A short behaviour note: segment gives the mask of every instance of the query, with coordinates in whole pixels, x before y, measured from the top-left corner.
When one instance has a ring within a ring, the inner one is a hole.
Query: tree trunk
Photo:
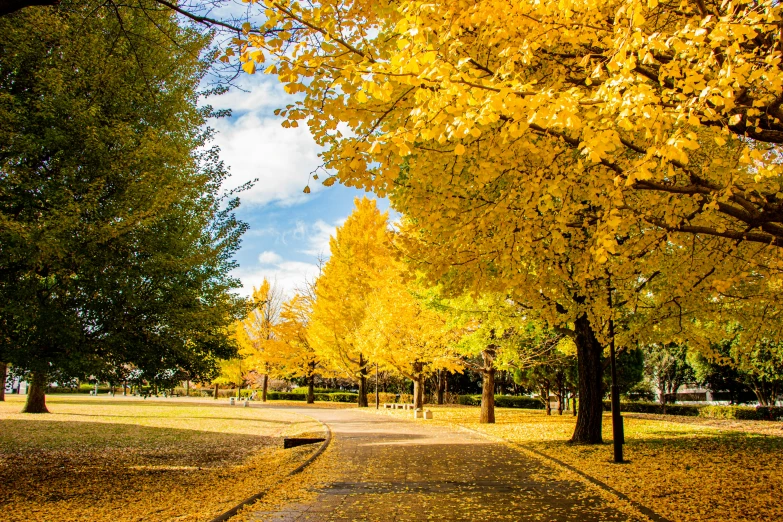
[[[367,388],[367,374],[366,365],[368,361],[365,360],[362,354],[359,354],[359,391],[357,403],[359,407],[368,407]]]
[[[437,376],[438,376],[437,385],[437,405],[444,405],[445,378],[444,371],[439,369]]]
[[[661,411],[664,415],[666,412],[666,387],[665,382],[661,379],[659,379],[659,403],[661,407]]]
[[[218,396],[219,384],[215,384],[214,399],[217,400],[218,398]]]
[[[551,416],[551,414],[550,387],[547,385],[545,388],[545,402],[546,414],[547,416]]]
[[[5,401],[5,391],[7,376],[7,363],[0,362],[0,401]]]
[[[565,392],[562,386],[561,385],[559,389],[558,402],[558,411],[559,415],[563,416],[564,406],[563,401],[565,396]]]
[[[415,362],[413,366],[414,378],[413,400],[414,410],[417,409],[423,408],[424,402],[424,381],[422,371],[423,373],[423,363],[419,362]]]
[[[263,377],[262,394],[262,402],[267,402],[268,380],[268,374],[265,373]]]
[[[774,399],[770,395],[770,391],[763,381],[758,383],[754,383],[751,387],[752,390],[756,396],[759,406],[767,406],[774,405]]]
[[[123,396],[127,396],[128,390],[127,385],[127,381],[123,381]]]
[[[482,376],[482,394],[480,418],[480,423],[495,423],[495,402],[494,398],[495,384],[495,372],[494,363],[495,349],[494,345],[490,345],[480,353],[482,354],[483,366],[481,370]]]
[[[602,381],[603,367],[601,359],[603,350],[596,337],[586,313],[582,313],[575,321],[575,342],[577,349],[579,387],[578,392],[580,402],[578,411],[576,427],[570,442],[589,444],[602,444],[602,418],[603,414],[602,391]]]
[[[189,379],[186,380],[185,393],[186,391],[185,396],[188,397],[189,397],[189,383],[190,383]]]
[[[575,395],[572,399],[573,403],[572,414],[573,416],[577,416],[577,400]]]
[[[49,413],[45,403],[45,391],[47,383],[47,374],[39,372],[33,372],[31,375],[31,380],[29,384],[27,401],[23,410],[21,411],[24,413]]]
[[[480,423],[495,423],[495,403],[494,399],[495,375],[496,369],[491,367],[490,368],[482,370],[482,393],[480,419]]]
[[[308,387],[307,394],[307,401],[306,399],[307,404],[314,404],[314,375],[310,375],[307,380]]]

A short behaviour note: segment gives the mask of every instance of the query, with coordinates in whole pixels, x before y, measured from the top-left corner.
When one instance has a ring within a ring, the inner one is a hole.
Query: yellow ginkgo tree
[[[302,97],[280,111],[286,127],[306,122],[317,142],[324,147],[323,163],[341,183],[392,196],[393,205],[411,220],[411,235],[423,246],[407,250],[434,279],[455,275],[458,285],[477,291],[500,291],[538,312],[550,327],[573,331],[579,359],[580,408],[574,442],[601,442],[603,349],[610,341],[609,326],[620,313],[624,325],[640,327],[626,335],[648,335],[623,307],[647,317],[658,307],[654,333],[675,335],[706,302],[714,318],[727,313],[778,310],[783,236],[783,154],[783,78],[780,42],[781,5],[775,0],[724,2],[663,2],[647,0],[572,0],[560,2],[478,0],[474,2],[404,0],[393,4],[361,0],[304,4],[287,0],[262,0],[268,19],[263,29],[281,29],[273,38],[251,35],[238,41],[240,60],[246,63],[272,60],[266,72],[276,73],[288,92]],[[657,325],[668,318],[676,323],[671,329]]]
[[[252,308],[247,317],[238,324],[237,333],[239,344],[239,352],[244,361],[245,375],[252,373],[262,376],[262,401],[266,401],[269,377],[275,373],[279,358],[274,348],[275,338],[275,328],[280,318],[283,302],[283,295],[281,289],[275,284],[270,282],[265,278],[259,288],[254,288],[252,296]]]
[[[330,257],[316,283],[315,294],[316,298],[307,331],[307,336],[317,355],[331,371],[356,381],[359,386],[358,406],[367,407],[367,382],[368,368],[371,362],[370,355],[360,341],[359,333],[367,313],[368,300],[379,274],[395,258],[389,236],[387,214],[379,211],[374,200],[364,198],[355,200],[356,208],[330,240]]]
[[[297,294],[283,304],[279,322],[274,327],[274,338],[267,348],[274,358],[273,362],[277,374],[284,378],[303,378],[308,386],[307,403],[314,403],[314,383],[316,375],[320,372],[321,362],[308,338],[307,331],[312,311],[312,303],[304,296]]]
[[[457,337],[448,326],[446,316],[427,306],[424,296],[417,296],[416,292],[423,291],[411,280],[406,280],[404,266],[399,262],[388,265],[384,271],[380,272],[367,302],[367,311],[357,337],[361,346],[381,368],[411,379],[414,385],[413,394],[414,408],[422,408],[424,403],[424,382],[426,377],[440,370],[452,372],[462,369],[462,360],[452,347]]]

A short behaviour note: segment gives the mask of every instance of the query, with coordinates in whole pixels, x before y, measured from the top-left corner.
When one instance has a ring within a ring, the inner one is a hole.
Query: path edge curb
[[[318,420],[326,430],[326,437],[318,449],[299,466],[282,477],[278,481],[271,486],[274,487],[285,479],[300,473],[316,460],[326,449],[332,440],[332,431],[328,425]],[[269,490],[258,493],[244,500],[235,506],[219,515],[209,520],[209,522],[226,522],[240,511],[244,507],[254,503],[264,497]]]
[[[575,467],[556,458],[539,451],[508,440],[501,437],[496,436],[463,426],[459,426],[462,430],[477,434],[483,437],[492,439],[506,443],[512,446],[533,454],[545,461],[549,461],[574,473],[595,486],[615,496],[621,500],[628,503],[642,514],[654,522],[673,522],[640,503],[630,498],[625,494],[619,491],[605,483],[589,475]]]

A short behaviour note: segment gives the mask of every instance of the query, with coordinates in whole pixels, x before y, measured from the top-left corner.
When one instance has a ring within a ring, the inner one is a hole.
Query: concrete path
[[[452,521],[579,521],[632,520],[582,483],[563,478],[561,473],[507,445],[491,441],[476,434],[429,424],[425,421],[403,420],[395,417],[349,409],[291,408],[286,409],[314,417],[330,426],[333,434],[330,472],[323,485],[316,488],[313,500],[285,505],[277,511],[254,511],[249,520],[270,522],[309,521]]]

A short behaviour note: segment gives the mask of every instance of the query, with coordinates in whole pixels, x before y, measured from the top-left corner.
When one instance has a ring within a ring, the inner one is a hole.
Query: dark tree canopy
[[[117,8],[113,16],[103,15],[77,3],[63,2],[60,9],[23,10],[0,19],[0,360],[11,363],[16,371],[64,377],[104,371],[107,367],[130,364],[152,374],[175,367],[196,375],[210,375],[216,357],[227,357],[236,351],[227,327],[243,312],[243,303],[231,292],[239,283],[228,275],[245,226],[233,216],[239,201],[221,196],[220,185],[227,174],[215,151],[205,147],[211,135],[205,124],[210,110],[197,107],[197,89],[207,67],[198,58],[210,40],[195,32],[180,28],[170,11]]]

